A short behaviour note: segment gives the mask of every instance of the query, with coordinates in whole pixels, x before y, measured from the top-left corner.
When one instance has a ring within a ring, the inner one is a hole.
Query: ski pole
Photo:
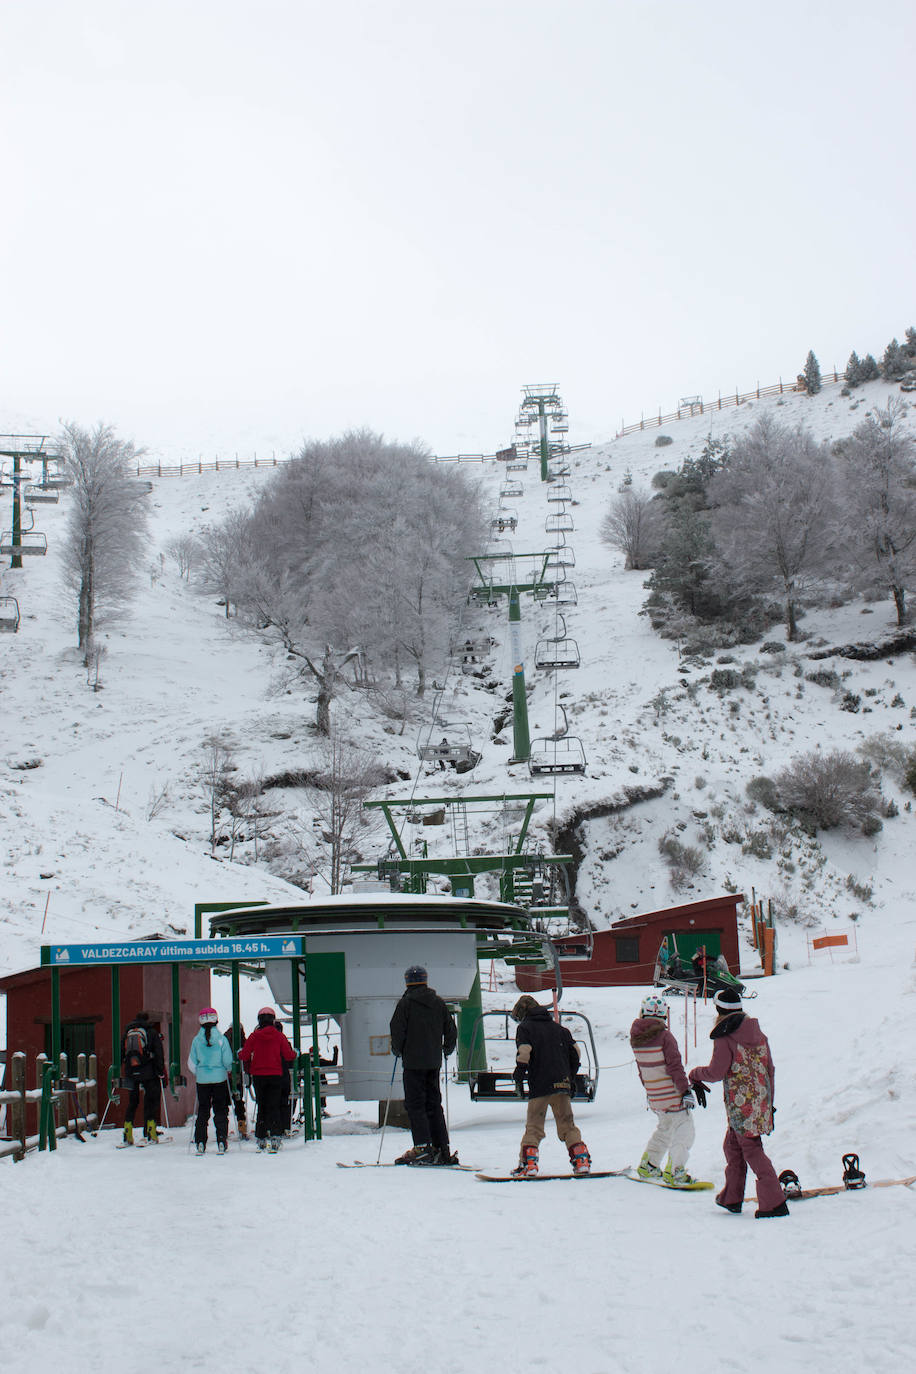
[[[384,1138],[387,1127],[388,1116],[393,1089],[393,1085],[399,1056],[395,1055],[387,1100],[386,1104],[380,1141],[378,1155],[376,1163],[380,1162]]]
[[[444,1059],[444,1073],[445,1095],[445,1115],[447,1131],[450,1139],[449,1097],[448,1096],[448,1056],[446,1055]]]

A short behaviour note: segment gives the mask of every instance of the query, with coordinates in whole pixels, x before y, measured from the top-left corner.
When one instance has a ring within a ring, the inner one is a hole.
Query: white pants
[[[657,1167],[661,1167],[667,1153],[670,1157],[672,1169],[685,1167],[690,1150],[695,1138],[695,1130],[692,1110],[680,1110],[680,1111],[656,1113],[657,1125],[646,1147],[649,1162]]]

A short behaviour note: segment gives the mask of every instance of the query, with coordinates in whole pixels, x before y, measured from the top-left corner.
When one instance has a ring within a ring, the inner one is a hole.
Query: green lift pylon
[[[538,449],[540,461],[540,478],[545,482],[550,478],[548,462],[552,451],[558,451],[566,446],[550,444],[550,431],[565,432],[568,428],[568,415],[556,384],[537,384],[523,387],[523,396],[516,425],[526,428],[536,423],[538,430]]]
[[[513,659],[512,693],[513,697],[513,754],[510,763],[526,762],[530,755],[530,741],[524,668],[521,641],[521,620],[520,597],[522,593],[547,594],[551,585],[547,575],[548,565],[551,555],[550,551],[524,554],[487,554],[471,556],[479,577],[479,585],[471,588],[470,597],[491,604],[503,596],[508,598],[510,639]],[[522,580],[516,574],[516,562],[520,559],[532,561],[531,576]],[[508,564],[508,578],[497,573],[489,577],[482,565]]]
[[[13,458],[13,470],[11,474],[13,490],[11,533],[11,543],[14,549],[21,546],[22,538],[21,512],[22,504],[21,484],[31,481],[30,474],[23,471],[21,465],[23,461],[42,460],[45,472],[48,459],[55,459],[58,455],[44,449],[49,437],[34,435],[1,435],[0,440],[0,457]],[[12,552],[10,569],[22,569],[21,553]]]

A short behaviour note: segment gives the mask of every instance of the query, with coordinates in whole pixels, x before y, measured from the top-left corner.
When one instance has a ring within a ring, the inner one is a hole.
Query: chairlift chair
[[[418,739],[417,750],[418,758],[425,762],[435,762],[443,769],[451,766],[458,774],[470,771],[480,762],[481,754],[472,748],[469,724],[436,721],[424,732],[427,742],[422,745]],[[449,739],[446,732],[438,743],[431,743],[431,736],[439,731],[464,732],[465,737],[459,744]]]
[[[572,774],[584,774],[587,760],[580,738],[565,734],[561,739],[539,738],[532,740],[528,762],[530,776],[538,776]]]
[[[548,502],[555,502],[559,503],[572,501],[572,494],[568,484],[563,483],[558,485],[552,485],[549,489],[547,495]]]
[[[524,485],[518,480],[505,483],[500,489],[500,498],[513,498],[522,496],[524,493]]]
[[[500,1066],[492,1068],[467,1070],[471,1100],[483,1102],[522,1100],[527,1096],[527,1091],[520,1091],[514,1080],[515,1054],[515,1027],[508,1011],[484,1012],[476,1018],[472,1032],[468,1059],[471,1063],[489,1047],[491,1056]],[[583,1013],[560,1009],[559,1023],[570,1030],[580,1055],[580,1064],[572,1100],[578,1102],[592,1102],[596,1096],[599,1072],[597,1052],[591,1023]]]
[[[561,512],[548,515],[545,522],[545,531],[548,533],[571,532],[575,529],[572,515],[567,512]]]
[[[575,566],[576,559],[574,550],[570,547],[564,544],[558,546],[549,552],[547,564],[548,569],[555,568],[563,568]]]
[[[535,653],[535,668],[551,670],[579,668],[581,662],[579,649],[576,640],[569,638],[547,639],[538,641]]]
[[[500,511],[491,519],[490,523],[491,529],[494,529],[501,533],[508,529],[512,531],[516,529],[518,522],[518,516],[515,510],[510,509],[508,510]]]
[[[30,483],[26,485],[23,494],[26,505],[31,505],[45,503],[58,503],[60,494],[58,490],[47,487],[41,484]]]
[[[0,599],[0,632],[13,633],[18,631],[20,620],[20,613],[17,598],[3,595]]]
[[[12,531],[4,532],[0,538],[0,555],[43,555],[47,553],[47,539],[45,534],[34,530],[21,532],[17,542]]]

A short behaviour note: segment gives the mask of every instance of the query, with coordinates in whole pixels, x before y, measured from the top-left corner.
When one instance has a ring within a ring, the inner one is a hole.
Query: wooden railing
[[[629,434],[700,415],[733,407],[752,401],[768,397],[804,391],[797,383],[784,383],[782,379],[776,384],[758,388],[747,393],[722,396],[721,392],[716,399],[704,402],[698,398],[686,398],[676,411],[663,415],[660,410],[657,416],[646,417],[635,423],[621,426],[614,437],[619,438]],[[834,371],[821,375],[822,386],[834,385],[845,382],[845,373]]]
[[[5,1109],[5,1129],[0,1138],[0,1157],[11,1155],[17,1160],[23,1159],[28,1151],[39,1147],[41,1136],[28,1131],[29,1107],[37,1114],[42,1098],[42,1083],[49,1060],[42,1054],[36,1060],[38,1086],[30,1089],[26,1086],[26,1054],[14,1051],[8,1058],[7,1088],[0,1092],[0,1103]],[[56,1085],[51,1090],[51,1095],[55,1139],[98,1124],[97,1055],[78,1055],[76,1078],[68,1078],[67,1055],[61,1054]]]
[[[251,459],[241,459],[237,454],[232,458],[218,458],[207,462],[202,459],[176,464],[166,464],[138,465],[135,470],[137,478],[172,477],[255,468],[276,467],[293,461],[292,456],[278,457],[274,454],[269,457],[260,457],[256,455]],[[436,463],[482,463],[495,458],[495,454],[458,454],[445,456],[432,455],[430,460]]]

